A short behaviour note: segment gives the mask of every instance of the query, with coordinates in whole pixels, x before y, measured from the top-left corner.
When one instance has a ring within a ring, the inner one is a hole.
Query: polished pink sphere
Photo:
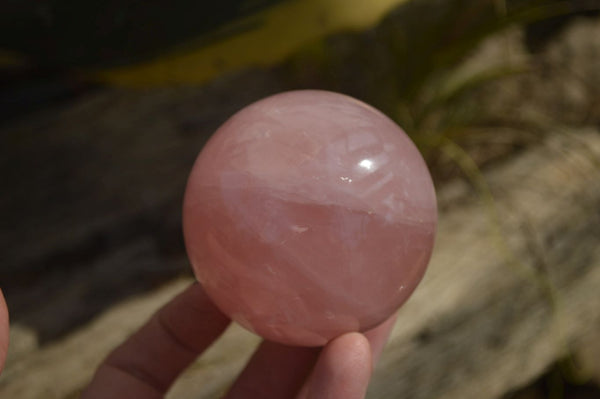
[[[426,165],[415,145],[396,124],[376,109],[348,96],[324,91],[294,91],[271,96],[245,107],[219,128],[200,154],[190,175],[184,200],[183,225],[187,250],[197,278],[218,307],[238,323],[269,340],[291,345],[318,346],[345,332],[369,330],[388,318],[411,294],[423,276],[432,251],[437,219],[435,191]]]

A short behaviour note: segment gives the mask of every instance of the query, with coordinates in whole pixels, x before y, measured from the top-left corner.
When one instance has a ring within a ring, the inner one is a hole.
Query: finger
[[[386,320],[378,326],[364,333],[365,336],[369,342],[370,345],[372,364],[373,369],[377,362],[395,324],[397,317],[397,312],[396,312]],[[313,377],[311,376],[305,384],[297,398],[298,399],[304,399],[309,398],[308,393],[309,388],[311,385]]]
[[[386,344],[388,339],[395,324],[397,317],[397,311],[394,314],[378,326],[364,333],[370,344],[372,352],[373,366],[376,365],[381,355],[383,349]]]
[[[359,333],[347,333],[331,341],[323,350],[308,381],[300,397],[314,399],[338,398],[351,399],[364,399],[372,371],[372,361],[370,344],[365,336]]]
[[[309,374],[315,363],[321,348],[291,347],[267,341],[264,341],[254,354],[226,396],[225,399],[236,399],[240,398],[249,399],[284,399],[293,398],[297,393]]]
[[[3,294],[2,290],[0,288],[0,375],[2,372],[6,359],[8,349],[9,337],[9,317],[8,310]]]
[[[194,284],[161,309],[142,327],[108,356],[98,370],[91,383],[84,393],[83,398],[108,397],[125,397],[146,398],[161,397],[180,373],[222,333],[229,323],[228,319],[213,305],[199,284]]]

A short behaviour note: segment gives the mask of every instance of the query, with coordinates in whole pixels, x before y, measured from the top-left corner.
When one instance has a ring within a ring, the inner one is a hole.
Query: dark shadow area
[[[568,372],[565,374],[565,361],[559,361],[550,367],[547,372],[529,385],[515,392],[506,395],[503,399],[596,399],[600,398],[600,386],[592,382],[580,381]]]
[[[55,108],[74,100],[83,95],[99,89],[99,85],[88,80],[79,79],[64,71],[42,68],[14,67],[12,68],[0,68],[0,125],[6,123],[33,112],[50,107]]]
[[[250,15],[260,10],[286,0],[223,0],[216,2],[181,0],[170,1],[158,0],[149,1],[117,0],[98,2],[85,2],[69,0],[50,0],[42,2],[3,2],[0,6],[0,47],[25,56],[29,62],[46,67],[71,68],[85,66],[118,66],[149,59],[192,40],[200,40],[207,43],[254,28],[255,22],[226,26],[232,20]]]

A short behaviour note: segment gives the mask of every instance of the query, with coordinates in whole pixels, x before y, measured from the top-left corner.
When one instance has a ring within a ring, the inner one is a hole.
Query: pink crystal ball
[[[395,123],[379,111],[353,98],[332,92],[307,90],[287,92],[269,97],[247,106],[224,123],[211,138],[197,159],[189,178],[184,201],[183,226],[187,250],[196,276],[216,305],[239,324],[269,340],[291,345],[318,346],[345,332],[369,330],[385,320],[407,300],[423,276],[432,251],[437,221],[435,190],[426,165],[415,145]]]

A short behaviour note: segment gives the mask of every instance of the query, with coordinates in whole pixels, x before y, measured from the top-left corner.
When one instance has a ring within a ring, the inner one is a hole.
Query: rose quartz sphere
[[[348,96],[324,91],[294,91],[268,97],[242,109],[217,130],[199,156],[190,175],[184,200],[183,225],[187,250],[197,278],[220,309],[244,327],[270,340],[292,345],[318,346],[345,332],[368,330],[383,322],[408,298],[423,276],[433,247],[437,216],[435,192],[427,167],[416,147],[398,126],[376,109]]]

